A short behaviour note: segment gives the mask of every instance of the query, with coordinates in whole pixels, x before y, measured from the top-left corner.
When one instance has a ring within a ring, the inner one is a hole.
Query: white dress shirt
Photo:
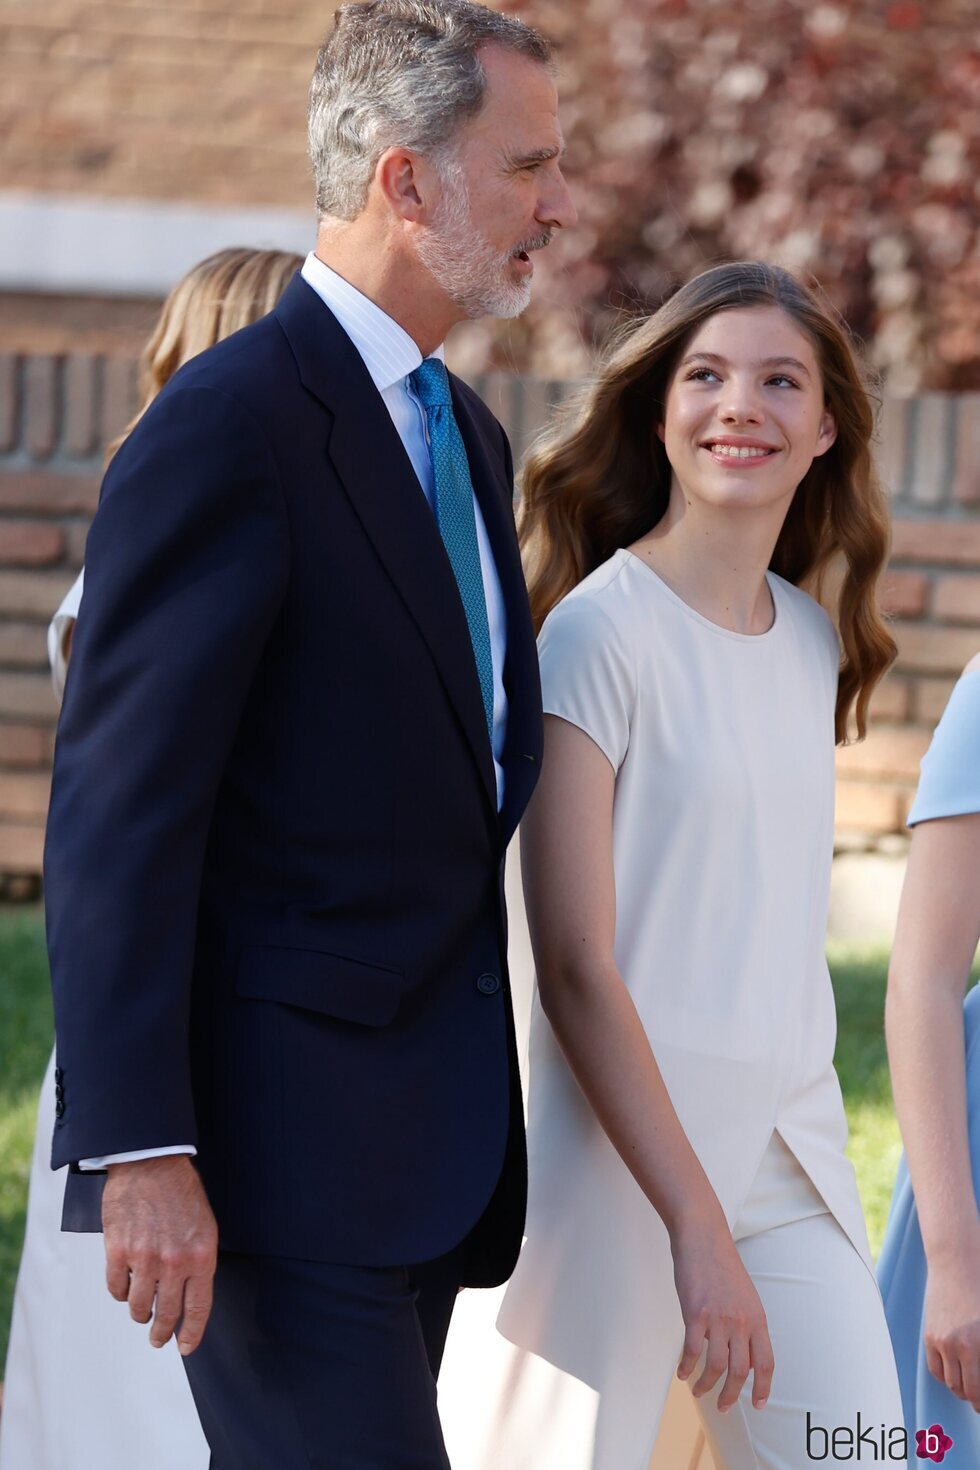
[[[397,322],[311,252],[302,267],[302,276],[332,312],[361,357],[391,417],[431,508],[434,503],[434,477],[424,408],[406,380],[424,361],[417,345]],[[490,635],[494,690],[494,709],[492,750],[496,779],[498,812],[503,804],[504,778],[502,755],[506,731],[507,701],[502,679],[506,650],[506,623],[502,591],[479,502],[474,494],[475,520]],[[110,1155],[81,1161],[82,1170],[99,1170],[111,1163],[135,1161],[158,1156],[197,1152],[191,1145],[176,1145]],[[432,355],[444,359],[444,347],[439,347]],[[66,609],[62,607],[56,615],[56,622]]]

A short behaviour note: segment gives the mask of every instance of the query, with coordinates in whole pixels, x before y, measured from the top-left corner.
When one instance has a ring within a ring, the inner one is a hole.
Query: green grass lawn
[[[51,1047],[52,1019],[42,918],[36,909],[0,909],[0,1366],[5,1360],[10,1309],[25,1221],[27,1183],[32,1152],[37,1096]]]
[[[51,1015],[41,917],[36,910],[0,910],[0,1364],[5,1359],[10,1308],[23,1232],[37,1093],[51,1043]],[[838,1065],[851,1127],[850,1154],[855,1165],[875,1253],[880,1246],[899,1150],[899,1140],[890,1097],[882,1024],[887,953],[850,948],[835,950],[830,957],[839,1011]]]

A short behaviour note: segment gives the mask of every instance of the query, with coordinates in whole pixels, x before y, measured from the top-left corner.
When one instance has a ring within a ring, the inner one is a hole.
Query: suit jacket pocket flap
[[[322,951],[274,946],[245,946],[241,952],[236,985],[237,994],[245,998],[275,1001],[365,1025],[379,1027],[390,1023],[396,1015],[405,983],[403,974],[397,970]]]

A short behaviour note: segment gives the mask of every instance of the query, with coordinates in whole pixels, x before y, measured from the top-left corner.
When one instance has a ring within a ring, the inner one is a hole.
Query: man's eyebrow
[[[810,377],[810,371],[804,363],[792,356],[774,356],[751,363],[752,368],[761,368],[781,366],[790,366]],[[728,366],[725,358],[716,354],[698,351],[688,355],[681,362],[682,367],[693,361],[700,360],[716,363],[723,366]]]
[[[567,146],[563,145],[560,147],[556,145],[549,148],[542,148],[520,156],[513,156],[508,160],[513,167],[525,167],[557,159],[564,159],[567,153]]]

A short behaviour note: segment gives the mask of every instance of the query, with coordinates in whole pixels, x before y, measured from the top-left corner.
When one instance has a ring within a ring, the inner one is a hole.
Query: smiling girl
[[[875,587],[887,553],[886,506],[870,460],[872,411],[844,329],[823,301],[780,269],[740,262],[699,275],[615,348],[559,435],[532,457],[524,480],[523,535],[539,642],[547,730],[542,778],[522,828],[523,873],[538,987],[530,1042],[528,1237],[479,1374],[481,1403],[452,1447],[454,1466],[540,1470],[647,1470],[672,1376],[688,1381],[717,1464],[725,1470],[796,1470],[855,1425],[902,1426],[897,1378],[852,1168],[845,1156],[846,1120],[833,1061],[836,1011],[823,951],[833,844],[834,750],[852,717],[864,735],[869,697],[896,652],[876,609]]]

